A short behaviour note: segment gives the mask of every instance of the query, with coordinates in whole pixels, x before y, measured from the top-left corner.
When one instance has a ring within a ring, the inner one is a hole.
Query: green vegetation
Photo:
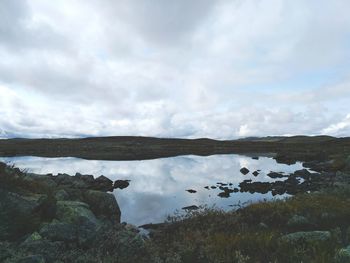
[[[340,188],[316,193],[299,195],[283,201],[264,202],[251,205],[245,208],[230,212],[224,212],[220,210],[205,208],[198,212],[191,212],[183,216],[169,217],[170,224],[165,224],[162,229],[152,232],[152,239],[147,243],[152,255],[156,255],[160,262],[307,262],[335,262],[337,252],[349,243],[350,210],[349,206],[350,198],[350,188]],[[341,253],[346,254],[343,249]]]

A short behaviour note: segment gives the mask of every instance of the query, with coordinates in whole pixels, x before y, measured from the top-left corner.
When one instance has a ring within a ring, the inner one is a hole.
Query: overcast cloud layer
[[[120,135],[135,135],[192,138],[196,137],[231,138],[250,136],[308,134],[325,134],[350,137],[350,0],[344,0],[244,0],[179,0],[175,1],[149,0],[140,1],[136,0],[62,0],[58,1],[36,0],[0,0],[0,137],[66,137]]]

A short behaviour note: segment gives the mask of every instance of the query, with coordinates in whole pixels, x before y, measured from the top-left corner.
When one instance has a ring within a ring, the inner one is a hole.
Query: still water
[[[232,183],[235,188],[242,180],[250,179],[257,181],[274,181],[266,175],[270,171],[290,173],[303,168],[301,162],[293,165],[278,164],[273,158],[261,157],[257,160],[247,156],[237,155],[216,155],[206,157],[188,156],[138,161],[112,161],[86,160],[75,158],[51,158],[29,157],[0,158],[0,161],[14,164],[21,169],[25,169],[30,172],[43,174],[50,173],[65,173],[73,175],[77,172],[84,174],[91,174],[96,177],[104,175],[112,180],[123,179],[131,180],[129,187],[122,190],[116,188],[114,192],[122,213],[122,220],[135,225],[163,222],[167,215],[173,214],[175,210],[180,210],[185,206],[198,205],[214,206],[227,210],[232,209],[237,204],[242,205],[252,202],[256,202],[266,199],[279,198],[281,197],[272,197],[271,193],[266,194],[234,193],[228,198],[221,198],[217,195],[222,191],[218,189],[205,189],[206,186],[214,186],[218,183]],[[245,176],[239,172],[242,167],[248,168],[251,172]],[[251,173],[260,169],[260,174],[256,177]],[[196,190],[196,193],[188,193],[188,189]]]

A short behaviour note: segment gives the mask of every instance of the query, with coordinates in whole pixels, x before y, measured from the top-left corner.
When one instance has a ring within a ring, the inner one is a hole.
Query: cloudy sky
[[[175,1],[153,0],[60,0],[56,1],[40,0],[0,0],[0,137],[62,137],[124,135],[135,135],[192,138],[196,137],[231,138],[250,136],[304,134],[325,134],[350,137],[350,0],[344,0],[179,0]]]

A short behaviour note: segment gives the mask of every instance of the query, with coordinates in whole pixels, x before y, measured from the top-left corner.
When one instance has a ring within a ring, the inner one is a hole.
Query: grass
[[[348,244],[347,230],[350,225],[350,188],[341,188],[310,194],[304,194],[283,200],[279,200],[254,204],[236,211],[226,212],[213,208],[204,208],[199,211],[189,213],[185,215],[176,215],[167,219],[172,224],[166,224],[160,232],[154,232],[148,246],[152,253],[162,262],[257,262],[334,262],[334,258],[337,251]],[[295,244],[285,243],[281,237],[289,233],[301,231],[317,231],[331,231],[331,238],[325,241],[301,241]],[[307,224],[295,225],[288,224],[289,220],[296,215],[307,219]]]

